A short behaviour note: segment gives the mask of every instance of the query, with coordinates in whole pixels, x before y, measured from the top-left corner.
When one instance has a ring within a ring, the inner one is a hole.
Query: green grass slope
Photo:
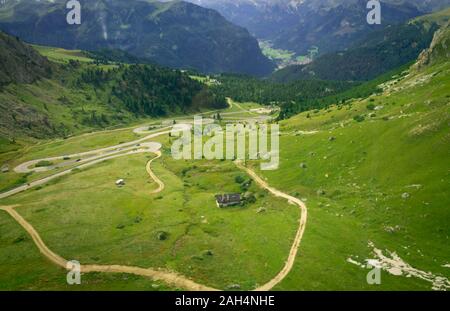
[[[381,85],[382,92],[320,110],[308,111],[281,122],[281,161],[279,170],[258,172],[273,186],[305,201],[308,208],[308,222],[294,268],[274,290],[432,290],[433,283],[409,274],[395,275],[383,270],[380,285],[369,285],[365,279],[369,270],[353,263],[377,258],[372,245],[391,258],[394,253],[415,269],[449,279],[449,225],[450,213],[449,176],[450,68],[445,47],[449,39],[448,28],[443,28],[416,65]],[[171,136],[157,138],[164,145],[162,158],[155,162],[154,171],[166,184],[166,190],[156,195],[149,194],[156,186],[143,169],[151,156],[141,155],[108,161],[4,200],[0,204],[21,204],[18,210],[39,232],[52,250],[68,259],[77,259],[83,263],[104,264],[116,263],[168,269],[180,272],[200,283],[225,289],[236,283],[243,289],[250,289],[267,281],[279,272],[287,255],[298,224],[299,210],[284,200],[275,198],[252,183],[248,190],[255,194],[257,201],[242,208],[219,209],[215,206],[214,195],[221,192],[234,192],[243,190],[236,180],[237,176],[249,178],[228,161],[174,161],[170,155]],[[39,255],[26,234],[6,214],[0,214],[0,289],[70,289],[65,284],[65,272],[51,265]],[[75,137],[45,143],[17,151],[10,145],[6,146],[12,166],[26,160],[96,148],[134,139],[130,129]],[[83,276],[87,281],[85,289],[159,289],[167,288],[148,279],[95,274]],[[2,174],[1,185],[11,184],[12,173]],[[114,182],[119,178],[126,178],[126,186],[118,189]],[[259,163],[248,162],[257,172]],[[160,232],[166,233],[166,240],[158,239]],[[34,174],[25,178],[39,178]]]
[[[367,270],[348,262],[349,259],[365,264],[364,260],[376,258],[369,241],[389,255],[388,251],[394,252],[414,268],[443,277],[450,277],[448,265],[450,257],[449,242],[450,199],[448,161],[449,157],[450,65],[447,57],[419,69],[412,67],[408,74],[383,84],[384,92],[362,100],[355,100],[346,105],[333,106],[328,109],[302,113],[281,123],[283,134],[281,138],[281,168],[272,172],[261,172],[274,186],[306,200],[309,208],[309,218],[304,239],[293,271],[276,289],[289,290],[429,290],[433,287],[431,283],[406,274],[397,277],[383,270],[381,285],[368,285],[366,281]],[[433,47],[427,52],[431,55],[441,55],[441,46],[449,39],[447,27],[437,38]]]
[[[214,161],[187,162],[172,160],[169,149],[165,149],[162,160],[155,163],[154,172],[167,184],[164,191],[153,196],[150,192],[157,187],[149,178],[145,170],[145,164],[151,156],[141,155],[106,162],[90,169],[84,170],[35,190],[4,200],[2,204],[18,203],[22,205],[19,212],[35,226],[51,249],[65,257],[78,260],[83,263],[136,265],[143,267],[163,268],[179,272],[201,283],[220,288],[225,288],[238,283],[242,289],[250,289],[268,281],[282,268],[297,228],[298,209],[284,200],[273,197],[253,183],[248,190],[256,195],[256,202],[245,206],[225,209],[217,208],[214,195],[218,193],[240,191],[241,185],[235,181],[237,176],[245,176],[233,163]],[[26,235],[19,230],[14,230],[8,237],[0,240],[0,258],[9,264],[2,265],[0,269],[6,289],[34,286],[42,290],[37,282],[41,270],[28,266],[29,279],[15,279],[14,271],[4,275],[3,269],[10,266],[14,259],[4,252],[14,248],[17,236]],[[60,274],[60,285],[64,290],[65,273],[54,266],[53,275]],[[114,183],[120,176],[128,180],[125,187],[118,189]],[[158,237],[160,232],[165,232],[168,238],[161,241]],[[170,138],[166,135],[161,141],[167,145]],[[7,223],[9,219],[0,218],[1,222]],[[17,265],[27,264],[25,260]],[[264,212],[257,211],[264,207]],[[130,283],[130,288],[137,285]]]
[[[120,274],[108,275],[96,273],[83,276],[83,280],[81,285],[72,286],[67,284],[66,279],[66,272],[62,269],[56,268],[41,255],[31,239],[16,222],[7,215],[2,213],[0,216],[0,244],[2,251],[2,256],[0,256],[0,262],[2,267],[0,277],[0,291],[23,290],[23,291],[38,290],[61,291],[116,290],[143,290],[147,291],[158,290],[174,290],[174,288],[167,287],[167,285],[141,277]]]

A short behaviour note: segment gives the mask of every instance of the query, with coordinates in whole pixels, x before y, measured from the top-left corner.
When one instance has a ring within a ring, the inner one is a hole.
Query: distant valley
[[[390,24],[401,23],[423,14],[444,8],[450,4],[450,0],[429,0],[425,1],[419,0],[410,1],[402,0],[382,0],[382,25],[367,25],[366,20],[367,10],[365,1],[351,0],[206,0],[188,0],[198,4],[215,9],[231,21],[246,28],[258,38],[271,41],[275,48],[291,51],[299,55],[307,55],[311,48],[317,47],[320,54],[342,50],[364,37],[369,33],[381,29]]]

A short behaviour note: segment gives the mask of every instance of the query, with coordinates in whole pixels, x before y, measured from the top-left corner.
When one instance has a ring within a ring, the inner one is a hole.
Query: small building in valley
[[[222,208],[232,206],[240,205],[242,201],[241,194],[237,193],[233,194],[223,194],[217,195],[215,196],[216,200],[216,203],[219,208]]]

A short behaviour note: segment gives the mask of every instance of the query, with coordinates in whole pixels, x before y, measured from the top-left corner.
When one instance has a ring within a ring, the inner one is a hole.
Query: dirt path
[[[218,289],[199,284],[180,274],[166,270],[119,265],[81,265],[81,272],[86,273],[93,272],[116,273],[127,273],[151,278],[158,281],[163,281],[174,286],[184,288],[191,291],[215,291]],[[298,199],[271,187],[254,172],[250,169],[237,162],[237,166],[248,173],[261,187],[267,190],[277,197],[282,197],[299,206],[301,211],[300,225],[296,235],[284,267],[275,277],[265,284],[255,289],[255,291],[266,291],[270,290],[284,279],[293,267],[299,246],[305,229],[307,216],[307,210],[305,204]],[[6,212],[24,228],[32,238],[41,253],[56,265],[66,269],[68,261],[49,249],[33,226],[29,223],[14,209],[17,206],[10,206],[0,207],[0,209]],[[151,163],[162,156],[159,151],[156,157],[151,160],[147,163],[147,171],[152,178],[158,183],[159,187],[151,193],[161,192],[164,188],[164,183],[151,171]]]
[[[255,291],[266,291],[270,290],[284,279],[292,269],[305,228],[307,219],[307,209],[305,204],[300,200],[276,189],[271,187],[251,169],[244,166],[239,162],[235,162],[238,168],[243,170],[261,187],[271,192],[274,196],[286,199],[291,203],[297,205],[301,211],[301,216],[299,220],[299,226],[288,256],[283,268],[275,277],[265,284],[255,289]],[[81,272],[87,273],[92,272],[119,273],[126,273],[140,276],[149,277],[155,280],[163,281],[171,285],[193,291],[215,291],[216,289],[197,283],[182,275],[168,270],[119,265],[81,265]],[[89,162],[80,164],[77,168],[82,168],[102,162],[106,160],[128,155],[144,152],[151,152],[156,154],[157,156],[147,162],[146,170],[151,178],[158,184],[158,188],[150,193],[155,194],[164,190],[165,185],[154,173],[151,168],[151,164],[162,156],[160,149],[161,145],[153,142],[142,143],[139,147],[134,149],[117,150],[103,155],[104,150],[111,150],[120,147],[127,147],[137,142],[134,142],[87,152],[95,156],[89,158]],[[33,226],[24,219],[14,208],[18,206],[0,206],[0,209],[6,212],[24,228],[32,238],[41,253],[57,266],[67,269],[67,260],[63,258],[49,249]],[[14,189],[8,192],[0,194],[0,198],[5,198],[39,185],[44,184],[52,179],[71,173],[74,169],[72,168],[20,187]],[[168,133],[168,130],[150,135],[143,139],[147,139]],[[23,170],[28,166],[22,165]]]
[[[29,234],[42,254],[46,257],[52,262],[57,265],[65,268],[67,261],[63,258],[50,250],[43,241],[40,236],[31,224],[30,224],[19,214],[14,209],[17,205],[11,206],[0,207],[0,209],[5,211],[23,227]]]
[[[151,165],[153,161],[159,159],[162,155],[163,154],[159,151],[155,152],[155,153],[157,156],[149,161],[148,162],[146,168],[147,172],[152,179],[158,184],[158,188],[155,190],[151,192],[151,194],[155,194],[160,192],[163,191],[165,186],[163,182],[156,176],[151,169]]]
[[[193,282],[186,277],[170,271],[164,270],[158,270],[154,269],[129,266],[115,265],[81,265],[81,272],[84,273],[94,272],[117,273],[125,273],[148,277],[158,281],[163,281],[169,284],[177,287],[184,288],[194,291],[212,291],[216,289]],[[52,262],[63,269],[67,269],[67,265],[68,261],[55,253],[49,249],[33,226],[29,223],[18,213],[13,209],[18,206],[6,206],[4,207],[0,207],[0,209],[6,212],[24,228],[32,238],[41,253]]]
[[[81,273],[97,272],[112,273],[124,273],[147,277],[151,278],[157,281],[163,281],[173,286],[187,289],[191,291],[215,291],[216,289],[197,283],[184,276],[174,272],[162,269],[156,269],[119,265],[81,265]],[[63,269],[67,269],[68,260],[63,258],[49,249],[33,226],[22,217],[15,209],[18,205],[6,206],[0,207],[0,209],[6,212],[25,229],[32,238],[39,251],[52,262]],[[154,152],[157,156],[147,162],[146,169],[150,177],[158,184],[158,188],[150,193],[154,194],[164,191],[164,183],[155,175],[151,169],[151,163],[163,155],[159,150],[155,151],[155,146],[151,145],[156,143],[147,143],[149,148],[133,151],[133,153],[142,152]],[[92,165],[105,160],[104,158],[84,164],[83,166]],[[128,153],[107,157],[110,158],[128,155]],[[69,169],[67,173],[72,172]],[[47,180],[41,182],[47,182]]]
[[[287,259],[283,268],[275,277],[265,284],[255,289],[255,291],[266,291],[270,290],[284,279],[288,274],[291,270],[295,261],[302,238],[306,227],[307,217],[307,209],[305,203],[298,199],[274,188],[269,186],[266,182],[253,171],[250,169],[244,166],[239,162],[235,162],[238,167],[243,170],[252,177],[255,182],[263,188],[267,190],[275,196],[287,199],[291,203],[295,204],[299,207],[301,211],[301,215],[299,221],[299,226]]]
[[[216,289],[196,283],[184,276],[167,270],[146,268],[132,266],[116,265],[81,265],[81,272],[84,273],[96,272],[113,273],[124,273],[147,277],[151,278],[157,281],[163,281],[171,285],[193,291],[214,291]],[[63,269],[68,269],[67,267],[68,261],[49,249],[33,226],[22,217],[15,209],[18,205],[8,206],[0,207],[0,209],[6,212],[24,228],[32,238],[40,252],[52,262]],[[151,165],[153,161],[159,159],[163,154],[159,151],[153,151],[157,156],[147,162],[146,169],[150,177],[159,185],[157,189],[151,192],[153,195],[164,190],[164,183],[155,175],[151,169]]]

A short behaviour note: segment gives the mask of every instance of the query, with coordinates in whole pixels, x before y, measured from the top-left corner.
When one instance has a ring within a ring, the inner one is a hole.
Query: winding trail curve
[[[151,168],[151,165],[153,161],[159,159],[162,155],[163,154],[159,151],[154,152],[157,156],[149,161],[148,162],[146,166],[146,168],[147,172],[152,179],[158,184],[158,188],[155,190],[151,192],[151,194],[155,194],[160,192],[164,190],[165,186],[163,182],[154,174]]]
[[[275,277],[265,284],[255,289],[255,291],[267,291],[271,289],[283,280],[288,274],[291,270],[295,261],[302,238],[306,227],[307,217],[307,208],[304,202],[296,198],[278,190],[270,186],[250,168],[244,166],[239,162],[235,162],[238,167],[243,170],[247,172],[248,175],[252,177],[254,181],[264,189],[268,190],[272,194],[277,197],[281,197],[287,199],[290,203],[295,204],[300,208],[301,214],[299,221],[299,226],[287,259],[283,268]]]
[[[158,188],[150,193],[155,194],[164,190],[165,185],[154,173],[151,168],[151,164],[162,156],[160,149],[161,145],[154,142],[147,142],[143,143],[137,148],[130,149],[132,146],[136,147],[136,143],[141,142],[168,133],[169,131],[154,133],[136,141],[111,147],[104,148],[94,151],[83,153],[83,155],[92,155],[92,157],[84,160],[82,164],[76,167],[81,168],[93,165],[109,159],[130,155],[143,152],[150,152],[157,155],[147,162],[146,170],[150,177],[158,184]],[[265,284],[254,289],[256,291],[268,291],[281,282],[288,274],[291,270],[295,261],[302,238],[305,230],[307,218],[307,209],[305,203],[298,199],[274,188],[270,186],[252,170],[236,160],[237,167],[244,171],[261,187],[274,195],[288,200],[290,204],[295,204],[300,208],[301,214],[299,221],[299,226],[288,256],[284,266],[279,273]],[[156,269],[131,266],[117,265],[81,265],[81,272],[86,273],[93,272],[116,273],[124,273],[147,277],[151,278],[158,281],[163,281],[171,285],[193,291],[217,291],[217,289],[194,282],[187,277],[177,273],[163,269]],[[0,206],[0,209],[6,212],[26,230],[33,240],[40,252],[52,262],[56,265],[64,269],[70,269],[71,266],[68,261],[52,251],[45,243],[33,226],[22,217],[15,209],[18,205],[11,206]],[[8,197],[31,188],[45,183],[52,179],[71,173],[73,168],[58,173],[34,182],[14,189],[8,192],[0,194],[0,199]],[[25,171],[38,160],[28,162],[19,166],[19,171]],[[55,157],[54,159],[58,159],[63,157]]]
[[[81,272],[84,273],[94,272],[117,273],[135,274],[134,275],[149,277],[157,281],[163,281],[169,284],[194,291],[214,291],[215,289],[194,282],[183,276],[176,273],[164,270],[159,270],[148,268],[118,265],[81,265]],[[29,223],[13,208],[18,206],[5,206],[0,208],[0,209],[6,212],[24,228],[32,238],[41,253],[56,265],[64,269],[71,269],[68,261],[49,249],[33,226]]]

